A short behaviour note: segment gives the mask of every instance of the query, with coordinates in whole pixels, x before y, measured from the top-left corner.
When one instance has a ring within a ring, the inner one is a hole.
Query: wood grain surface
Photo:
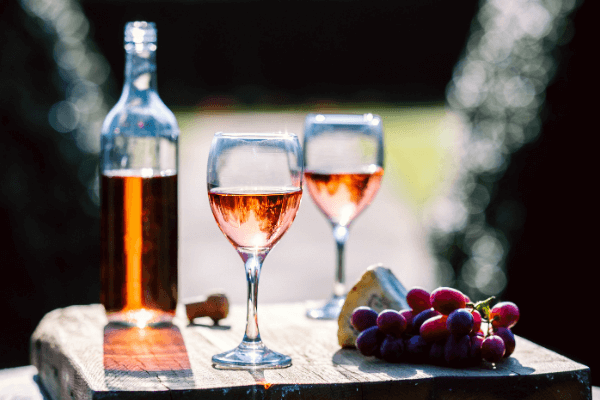
[[[308,320],[304,315],[306,303],[259,305],[259,323],[263,340],[268,347],[292,356],[293,364],[290,368],[259,370],[217,370],[211,364],[212,355],[237,346],[242,339],[245,326],[245,312],[243,307],[232,307],[230,315],[217,327],[208,318],[205,324],[189,325],[180,309],[174,326],[155,329],[120,328],[108,324],[101,305],[75,306],[55,310],[44,317],[31,338],[31,362],[38,368],[40,380],[53,399],[193,399],[235,399],[240,398],[263,399],[329,399],[333,398],[368,399],[591,399],[590,369],[518,336],[516,350],[509,359],[495,366],[485,362],[477,367],[458,369],[412,364],[390,364],[377,359],[364,357],[355,350],[340,348],[337,342],[337,321]]]

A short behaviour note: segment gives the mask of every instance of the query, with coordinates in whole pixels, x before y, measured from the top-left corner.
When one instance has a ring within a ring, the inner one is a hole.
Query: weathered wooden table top
[[[229,317],[215,327],[208,318],[205,325],[189,325],[179,312],[173,327],[149,330],[109,327],[101,305],[75,306],[57,310],[45,315],[31,339],[31,361],[38,369],[41,381],[53,399],[102,399],[175,398],[231,399],[239,398],[396,399],[591,399],[590,369],[520,337],[516,338],[516,350],[510,358],[496,365],[484,362],[478,367],[458,369],[416,364],[390,364],[377,359],[364,357],[355,350],[340,348],[337,341],[337,321],[310,320],[304,316],[306,305],[301,303],[259,306],[259,324],[263,340],[268,347],[291,356],[293,364],[290,368],[247,371],[214,369],[211,362],[212,355],[237,346],[242,339],[245,326],[245,308],[232,306]]]

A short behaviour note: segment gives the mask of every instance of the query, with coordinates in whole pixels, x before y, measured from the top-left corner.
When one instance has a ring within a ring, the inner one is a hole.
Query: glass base
[[[261,342],[251,343],[253,342],[242,342],[237,348],[212,356],[213,367],[220,369],[256,369],[279,368],[289,367],[291,364],[291,357],[280,353],[275,352],[269,349]]]
[[[326,320],[337,319],[340,313],[342,308],[345,301],[346,296],[336,296],[334,295],[324,306],[317,308],[307,310],[306,315],[308,318],[317,319],[322,319]]]
[[[175,311],[169,312],[160,310],[141,308],[143,309],[137,309],[115,312],[106,312],[107,320],[112,324],[116,324],[125,326],[142,328],[147,327],[157,327],[171,324],[175,315]]]

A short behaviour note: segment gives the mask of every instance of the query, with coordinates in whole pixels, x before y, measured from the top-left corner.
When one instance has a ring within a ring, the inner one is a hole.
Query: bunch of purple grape
[[[414,287],[407,294],[407,301],[411,309],[399,311],[388,309],[378,313],[370,307],[362,306],[355,309],[351,317],[351,324],[360,333],[355,344],[360,353],[366,356],[372,356],[394,363],[404,362],[436,364],[459,368],[478,365],[484,360],[495,364],[512,354],[515,348],[515,338],[511,330],[519,318],[519,310],[513,302],[501,302],[490,308],[493,297],[475,304],[460,291],[447,287],[440,287],[430,293],[422,288]]]

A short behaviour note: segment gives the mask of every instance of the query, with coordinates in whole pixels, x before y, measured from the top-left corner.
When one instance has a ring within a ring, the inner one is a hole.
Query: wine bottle
[[[102,126],[100,159],[101,213],[101,300],[109,321],[139,326],[170,322],[174,316],[177,302],[178,278],[178,215],[177,196],[178,144],[179,128],[174,115],[161,100],[157,92],[156,65],[157,31],[154,23],[142,21],[126,23],[124,42],[126,57],[124,86],[119,100],[107,115]]]

